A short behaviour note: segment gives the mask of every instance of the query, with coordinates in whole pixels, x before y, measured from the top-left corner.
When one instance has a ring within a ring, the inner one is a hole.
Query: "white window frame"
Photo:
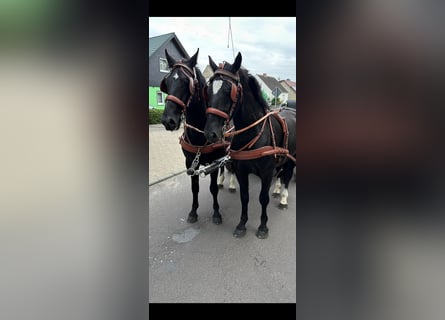
[[[165,105],[165,97],[162,91],[157,91],[156,94],[157,104],[160,105]],[[161,102],[159,102],[159,94],[161,98]]]
[[[170,71],[168,67],[168,63],[167,59],[161,58],[160,58],[159,62],[160,72],[168,73]],[[162,69],[162,62],[166,63],[165,64],[166,69]]]

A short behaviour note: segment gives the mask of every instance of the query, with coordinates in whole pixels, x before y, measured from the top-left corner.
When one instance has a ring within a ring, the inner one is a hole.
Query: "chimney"
[[[267,74],[265,73],[263,73],[263,76],[267,76]]]

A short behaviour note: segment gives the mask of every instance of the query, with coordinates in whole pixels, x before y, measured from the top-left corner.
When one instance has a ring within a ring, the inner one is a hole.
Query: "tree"
[[[264,90],[260,90],[262,91],[262,95],[265,101],[269,103],[269,99],[267,94]]]
[[[271,105],[275,105],[275,103],[278,107],[281,103],[281,100],[279,98],[275,98],[275,96],[271,101]],[[275,102],[276,99],[276,104]]]

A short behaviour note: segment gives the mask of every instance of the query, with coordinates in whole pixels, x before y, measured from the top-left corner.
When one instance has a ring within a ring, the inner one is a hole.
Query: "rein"
[[[184,130],[183,134],[179,137],[179,142],[181,146],[183,149],[192,153],[201,154],[205,154],[210,153],[216,150],[216,149],[225,148],[231,143],[225,141],[217,143],[207,144],[200,146],[191,144],[188,137],[186,133],[186,128],[189,128],[200,133],[204,134],[204,131],[197,128],[185,122],[184,123]]]

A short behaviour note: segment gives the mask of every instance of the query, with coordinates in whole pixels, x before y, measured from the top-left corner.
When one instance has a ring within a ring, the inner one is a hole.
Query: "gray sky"
[[[219,63],[225,60],[231,64],[239,51],[243,55],[242,66],[247,69],[253,74],[267,74],[281,80],[285,79],[296,80],[296,17],[230,17],[233,40],[229,37],[229,17],[149,17],[149,37],[174,32],[187,52],[191,57],[199,47],[198,65],[202,72],[208,63],[209,54],[215,62]]]

